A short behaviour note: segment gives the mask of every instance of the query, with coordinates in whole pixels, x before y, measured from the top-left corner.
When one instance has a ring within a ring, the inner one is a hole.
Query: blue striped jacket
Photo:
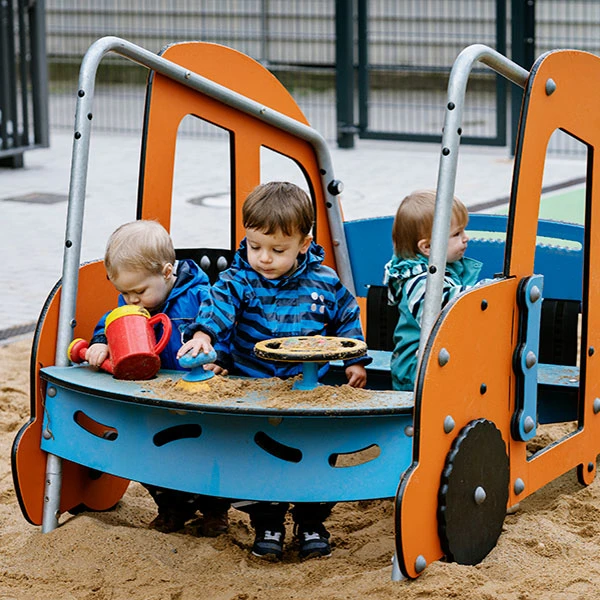
[[[313,242],[305,255],[299,255],[299,267],[291,275],[269,280],[252,269],[247,259],[247,248],[245,238],[236,253],[231,267],[222,273],[211,289],[212,305],[210,312],[203,310],[199,313],[197,322],[186,331],[189,337],[200,329],[211,336],[219,358],[217,362],[232,373],[253,377],[288,377],[300,374],[302,364],[259,359],[253,352],[255,343],[271,338],[313,335],[339,336],[363,340],[359,309],[356,300],[342,284],[334,270],[322,264],[325,250]],[[345,362],[346,366],[359,362],[367,365],[372,360],[368,355]],[[320,376],[327,370],[327,364],[320,371]]]

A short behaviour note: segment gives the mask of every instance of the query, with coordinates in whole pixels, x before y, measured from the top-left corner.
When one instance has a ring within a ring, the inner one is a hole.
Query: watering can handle
[[[154,348],[154,352],[158,355],[162,352],[168,343],[171,336],[172,328],[171,320],[169,318],[165,313],[160,313],[153,316],[149,319],[148,324],[152,327],[160,322],[163,326],[163,333],[161,338],[156,344]]]

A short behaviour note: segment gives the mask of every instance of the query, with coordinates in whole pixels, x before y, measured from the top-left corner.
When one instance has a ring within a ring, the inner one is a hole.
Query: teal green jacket
[[[399,318],[394,333],[394,349],[391,360],[391,371],[393,388],[397,390],[413,390],[417,365],[417,355],[423,311],[428,263],[428,258],[420,254],[415,258],[405,259],[395,255],[385,266],[385,282],[388,286],[388,299],[390,304],[397,304],[399,312]],[[477,282],[482,265],[479,261],[465,257],[446,266],[443,289],[442,308],[451,300],[472,286]]]

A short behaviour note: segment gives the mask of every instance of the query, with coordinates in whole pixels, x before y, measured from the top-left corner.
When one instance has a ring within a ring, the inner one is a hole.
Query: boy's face
[[[466,250],[469,238],[466,234],[464,226],[459,226],[453,219],[451,226],[448,244],[447,263],[453,263],[463,258]]]
[[[256,229],[246,229],[248,262],[253,269],[267,279],[277,279],[296,269],[298,255],[306,253],[310,245],[312,239],[310,235],[306,237],[299,233],[291,236],[284,235],[281,231],[271,234],[266,234]]]
[[[122,270],[111,279],[112,285],[123,295],[125,302],[129,305],[141,306],[151,312],[161,306],[167,298],[173,286],[172,272],[174,268],[169,264],[164,267],[163,273],[159,274],[150,273],[143,270]]]
[[[466,250],[469,239],[465,231],[465,226],[457,224],[453,218],[451,225],[448,243],[446,262],[449,264],[457,261],[463,258]],[[417,244],[419,251],[428,258],[430,254],[430,240],[426,239],[421,239]]]

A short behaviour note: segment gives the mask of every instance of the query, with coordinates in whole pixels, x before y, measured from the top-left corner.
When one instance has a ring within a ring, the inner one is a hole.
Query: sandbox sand
[[[253,537],[245,514],[232,509],[230,533],[214,539],[197,537],[192,523],[180,534],[163,534],[146,528],[155,515],[154,505],[144,488],[133,482],[114,511],[62,516],[60,528],[46,535],[22,518],[12,483],[10,454],[14,436],[29,417],[29,339],[0,347],[0,600],[122,600],[193,600],[324,599],[414,600],[423,598],[492,599],[511,600],[600,598],[600,482],[583,489],[571,471],[522,502],[517,513],[508,516],[497,546],[477,567],[435,562],[415,581],[391,582],[391,558],[394,550],[393,501],[385,500],[338,504],[328,522],[334,546],[332,558],[300,562],[292,546],[288,546],[284,560],[277,564],[265,563],[248,555]],[[291,541],[291,523],[286,540]]]

